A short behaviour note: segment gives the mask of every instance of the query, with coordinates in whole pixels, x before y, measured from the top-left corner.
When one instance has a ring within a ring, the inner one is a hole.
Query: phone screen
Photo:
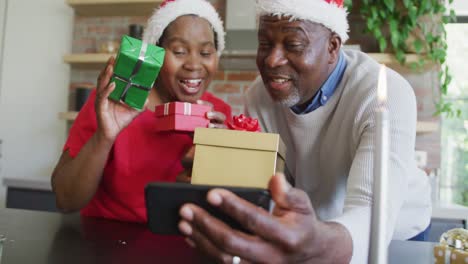
[[[180,220],[179,211],[180,207],[186,203],[193,203],[203,208],[212,215],[218,218],[233,228],[247,232],[242,226],[233,219],[222,212],[218,209],[209,205],[206,199],[208,191],[214,188],[223,188],[231,191],[240,197],[269,211],[271,206],[271,198],[267,190],[258,188],[231,187],[223,186],[196,185],[185,183],[169,183],[155,182],[147,185],[145,189],[145,196],[148,220],[148,225],[151,231],[158,234],[165,234],[169,235],[180,234],[178,228],[178,224]]]

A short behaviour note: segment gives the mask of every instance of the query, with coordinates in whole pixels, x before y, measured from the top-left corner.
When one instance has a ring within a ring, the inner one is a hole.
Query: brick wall
[[[147,17],[82,17],[75,17],[72,52],[75,53],[90,53],[99,52],[100,46],[107,41],[118,41],[123,34],[128,34],[128,28],[130,24],[137,24],[146,25]],[[240,114],[242,110],[242,94],[257,74],[256,72],[242,71],[219,71],[208,90],[227,102],[232,106],[233,114]],[[74,108],[74,88],[88,84],[95,84],[99,71],[95,69],[91,70],[81,69],[72,69],[71,78],[70,109]],[[212,0],[211,2],[217,9],[223,19],[225,18],[225,0]]]
[[[431,68],[430,66],[416,72],[397,65],[387,65],[398,72],[410,83],[414,90],[416,96],[419,121],[429,121],[438,123],[440,126],[440,117],[432,115],[435,113],[435,105],[434,100],[439,94],[438,73],[437,69]],[[438,131],[429,133],[418,134],[416,138],[416,150],[427,152],[427,165],[424,170],[429,171],[440,167],[441,141],[441,134],[440,129]],[[365,22],[360,16],[351,12],[348,18],[350,22],[350,38],[346,44],[356,44],[360,45],[361,49],[366,52],[379,52],[378,48],[378,44],[376,40],[363,32],[366,27]]]
[[[414,90],[416,97],[418,113],[418,121],[426,121],[435,122],[440,124],[440,117],[432,115],[436,112],[434,98],[438,96],[439,87],[437,79],[438,75],[436,69],[426,69],[420,72],[415,72],[399,67],[394,68],[410,83]],[[416,138],[416,150],[427,152],[427,165],[425,168],[428,172],[440,167],[441,153],[441,132],[440,129],[435,132],[418,134]]]
[[[75,53],[91,52],[97,52],[101,43],[110,40],[119,41],[121,34],[128,34],[128,25],[133,24],[146,25],[146,17],[81,17],[77,16],[75,19],[72,51]],[[220,70],[213,81],[208,90],[227,102],[231,105],[234,114],[238,114],[242,112],[242,95],[257,74],[255,71],[224,71]],[[418,109],[418,119],[426,121],[435,121],[439,122],[439,118],[433,117],[434,109],[432,88],[436,83],[437,75],[435,71],[413,72],[397,67],[396,70],[401,73],[410,82],[414,89],[417,97]],[[416,145],[416,149],[428,152],[428,165],[427,170],[440,167],[440,132],[418,135]],[[93,70],[77,69],[73,68],[71,72],[70,109],[73,109],[74,101],[74,91],[73,87],[79,86],[83,83],[95,84],[100,70]],[[363,47],[368,51],[375,51],[375,46],[369,38],[360,34],[363,26],[358,23],[351,22],[351,42],[362,42],[369,44]],[[224,20],[225,17],[225,0],[211,0],[211,2],[217,9]],[[356,41],[357,37],[360,41]]]

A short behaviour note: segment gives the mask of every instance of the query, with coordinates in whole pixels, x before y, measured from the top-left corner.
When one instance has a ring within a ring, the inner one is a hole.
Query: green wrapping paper
[[[108,97],[115,101],[120,101],[137,110],[141,111],[157,77],[163,64],[165,53],[163,48],[153,45],[144,43],[140,40],[129,37],[124,35],[122,38],[119,51],[117,55],[114,67],[114,73],[110,82],[115,82],[116,86],[114,91]]]

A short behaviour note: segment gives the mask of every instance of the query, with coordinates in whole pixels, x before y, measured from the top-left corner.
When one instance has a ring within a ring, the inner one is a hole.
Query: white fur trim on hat
[[[225,46],[225,39],[224,41],[225,34],[222,21],[215,9],[210,3],[205,0],[176,0],[174,1],[168,2],[163,6],[156,9],[151,17],[149,18],[148,23],[143,36],[143,41],[148,43],[157,44],[165,29],[169,24],[180,16],[193,14],[205,19],[210,23],[217,36],[216,43],[218,56],[220,56]]]
[[[347,12],[344,7],[338,5],[333,2],[328,4],[325,0],[257,0],[257,16],[259,17],[263,15],[274,15],[291,17],[292,20],[307,20],[321,24],[328,28],[339,35],[344,44],[348,38],[348,33],[349,27],[347,19]]]

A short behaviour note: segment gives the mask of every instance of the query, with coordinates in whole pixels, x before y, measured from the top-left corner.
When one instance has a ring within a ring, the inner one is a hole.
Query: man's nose
[[[265,63],[268,67],[273,68],[280,66],[281,66],[287,63],[287,59],[286,59],[284,50],[280,47],[276,47],[272,49],[271,49],[268,55],[265,59]]]

